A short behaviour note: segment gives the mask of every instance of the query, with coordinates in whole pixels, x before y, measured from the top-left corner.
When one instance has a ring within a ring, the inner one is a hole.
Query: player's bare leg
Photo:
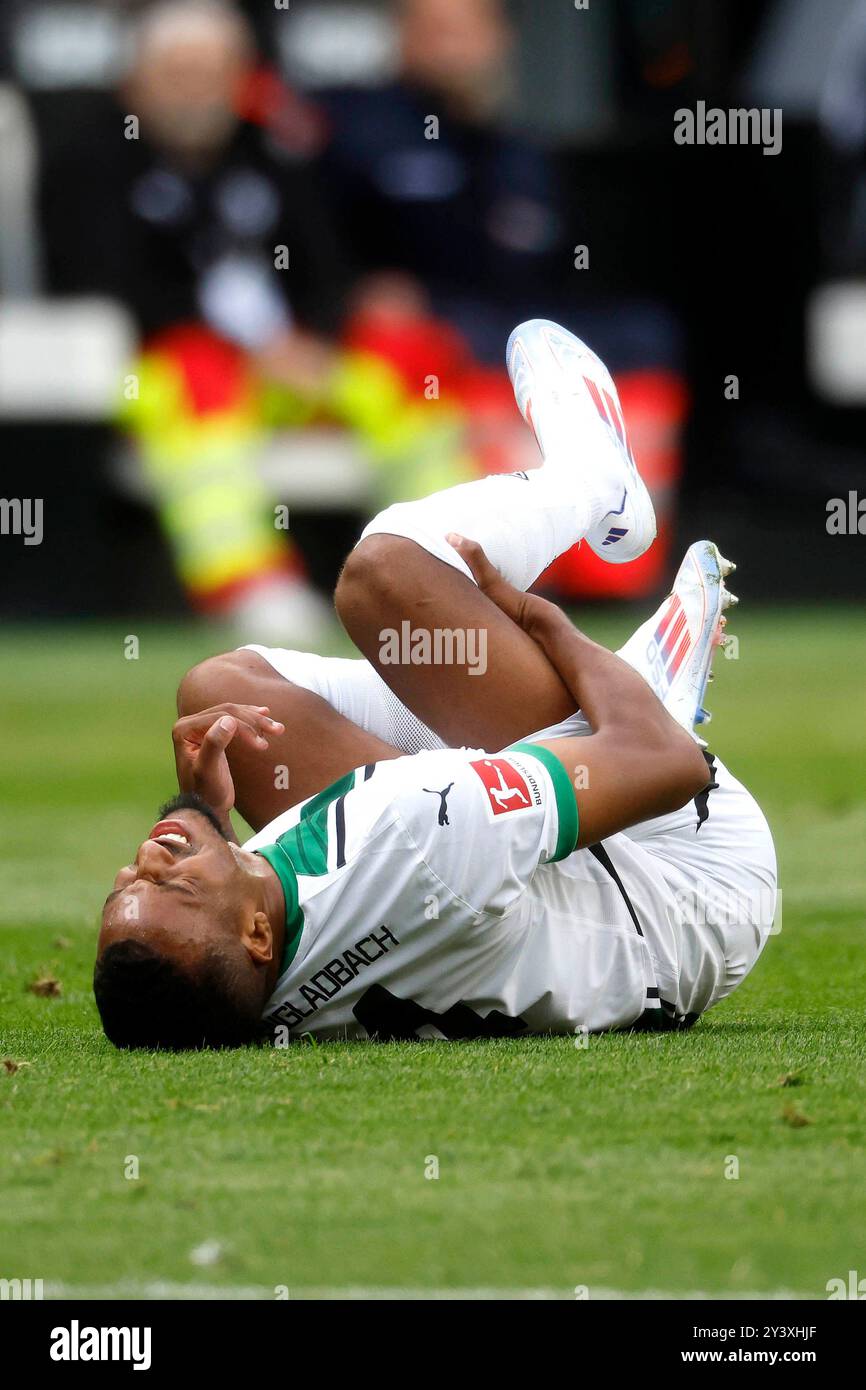
[[[480,601],[469,570],[444,535],[455,526],[480,539],[506,579],[524,589],[557,555],[584,536],[609,558],[641,553],[653,535],[652,509],[628,449],[615,387],[600,360],[574,336],[552,324],[536,320],[517,329],[509,342],[508,363],[520,409],[536,430],[545,466],[526,475],[490,478],[388,510],[372,522],[340,581],[338,601],[354,637],[407,707],[435,728],[445,742],[495,748],[546,724],[558,722],[574,711],[571,697],[543,654],[493,606]],[[296,689],[254,652],[244,651],[215,658],[192,671],[180,686],[179,711],[186,715],[227,700],[268,705],[287,730],[276,743],[275,758],[288,772],[291,795],[263,782],[260,759],[240,745],[230,752],[240,808],[254,825],[314,792],[350,768],[388,755],[388,747],[341,717],[309,691]],[[383,633],[402,633],[406,623],[411,633],[435,630],[473,641],[473,663],[447,667],[380,662]],[[618,549],[606,548],[607,517],[617,521]]]
[[[178,690],[178,714],[187,715],[225,703],[266,706],[271,717],[284,726],[282,734],[269,733],[267,755],[241,740],[234,740],[227,755],[235,788],[237,810],[254,830],[260,828],[285,810],[314,794],[353,768],[399,755],[401,751],[354,724],[317,695],[284,679],[260,655],[246,649],[217,656],[193,668],[184,678]]]
[[[350,554],[335,595],[338,612],[349,635],[397,696],[449,745],[499,749],[537,728],[559,722],[575,711],[573,698],[540,648],[463,574],[407,538],[382,534],[368,537]],[[468,664],[418,664],[390,661],[386,634],[431,633],[433,642],[437,632],[461,632],[467,650],[484,657],[473,667]]]
[[[362,611],[357,617],[367,625],[371,648],[378,654],[381,630],[411,612],[414,618],[465,631],[474,626],[484,643],[485,673],[470,676],[468,667],[411,666],[395,668],[408,681],[387,680],[401,700],[452,745],[469,744],[494,749],[547,724],[559,722],[573,712],[573,700],[542,651],[478,590],[474,583],[409,541],[385,536],[369,539],[360,552],[364,568],[354,558],[350,572],[361,585]],[[401,751],[345,718],[321,697],[286,680],[263,657],[246,649],[213,657],[189,671],[178,689],[178,713],[186,716],[225,702],[263,706],[284,726],[283,734],[269,736],[268,757],[238,741],[228,751],[239,813],[256,829],[295,803],[311,796],[352,768],[398,755]],[[390,592],[386,581],[392,565],[378,566],[374,559],[386,549],[400,583]],[[352,591],[345,576],[340,592],[348,605]],[[438,680],[439,672],[450,672],[450,685]],[[365,576],[366,559],[373,561],[374,571]]]
[[[573,700],[543,654],[476,590],[472,573],[447,537],[455,531],[479,544],[494,567],[516,590],[525,591],[554,558],[584,538],[607,561],[635,559],[650,545],[656,532],[652,506],[632,456],[614,383],[601,360],[575,336],[549,321],[535,320],[519,326],[509,340],[507,359],[518,405],[535,432],[543,458],[542,466],[523,474],[493,477],[456,487],[421,501],[394,505],[376,517],[349,558],[334,595],[338,612],[352,639],[399,698],[448,743],[500,748],[535,728],[561,721],[574,711]],[[457,629],[476,663],[436,661],[436,638]],[[427,634],[433,664],[394,658],[394,632],[414,648],[417,635]]]
[[[384,687],[371,690],[365,679],[361,686],[371,702],[366,711],[347,701],[358,722],[345,717],[326,700],[288,680],[255,651],[243,650],[212,658],[192,670],[182,683],[177,704],[182,716],[225,703],[257,706],[265,700],[286,728],[280,736],[268,731],[271,746],[265,759],[241,739],[231,745],[230,756],[240,790],[239,803],[249,823],[257,825],[320,790],[354,766],[394,756],[411,746],[428,747],[423,726],[416,728],[406,742],[407,727],[401,725],[401,736],[385,741],[364,725],[372,706],[384,698]],[[734,569],[708,540],[691,545],[676,576],[670,595],[617,653],[642,675],[671,714],[687,729],[710,718],[702,707],[714,649],[724,639],[725,611],[737,600],[727,590],[723,579]],[[527,727],[518,736],[545,728],[545,714],[550,712],[546,682],[540,679],[525,712]],[[482,728],[481,746],[494,751],[493,725]],[[347,662],[360,682],[366,662]]]

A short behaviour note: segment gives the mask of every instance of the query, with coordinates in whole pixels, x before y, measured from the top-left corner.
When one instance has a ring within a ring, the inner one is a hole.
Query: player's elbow
[[[670,814],[684,806],[702,791],[708,782],[708,767],[702,751],[690,735],[671,720],[656,729],[643,728],[640,735],[633,738],[620,738],[620,752],[626,752],[631,765],[641,769],[641,781],[647,795],[644,819],[664,814]]]
[[[677,808],[686,804],[700,793],[706,786],[710,778],[706,760],[701,749],[691,736],[684,730],[678,729],[670,744],[669,757],[669,775],[671,787],[671,794]]]

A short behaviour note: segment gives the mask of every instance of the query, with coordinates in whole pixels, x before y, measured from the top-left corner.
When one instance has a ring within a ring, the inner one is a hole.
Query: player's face
[[[104,905],[98,951],[102,951],[115,940],[159,937],[163,946],[168,942],[179,964],[192,960],[205,940],[233,918],[233,909],[240,901],[244,878],[241,861],[242,851],[228,841],[203,812],[187,808],[172,811],[155,824],[139,847],[133,862],[119,870],[114,885]]]

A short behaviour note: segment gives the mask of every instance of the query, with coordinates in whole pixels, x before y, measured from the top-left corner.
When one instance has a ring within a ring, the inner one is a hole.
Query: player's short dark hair
[[[195,974],[180,969],[175,962],[149,945],[132,939],[111,943],[97,960],[94,972],[94,994],[106,1036],[116,1047],[177,1050],[240,1045],[254,1040],[260,1034],[260,1016],[238,985],[235,969],[229,960],[216,953],[206,958]]]

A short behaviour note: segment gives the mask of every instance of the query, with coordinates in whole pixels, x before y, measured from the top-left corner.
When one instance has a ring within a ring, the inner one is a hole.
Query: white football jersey
[[[361,768],[271,823],[244,846],[265,856],[282,881],[287,907],[287,938],[281,974],[264,1013],[269,1026],[284,1026],[290,1035],[471,1038],[539,1032],[600,1031],[625,1026],[668,1026],[681,1017],[671,895],[651,859],[623,836],[575,852],[578,824],[575,795],[563,766],[547,749],[522,743],[496,756],[477,750],[429,751]]]
[[[396,698],[367,661],[315,657],[282,649],[252,647],[285,678],[322,696],[347,718],[413,755],[360,770],[274,821],[246,845],[265,853],[282,878],[290,916],[285,966],[265,1015],[296,1034],[464,1037],[530,1031],[598,1030],[625,1026],[672,1027],[689,1021],[734,990],[754,965],[773,926],[777,900],[775,854],[770,830],[754,798],[718,759],[708,757],[712,788],[674,814],[643,823],[588,849],[566,852],[575,798],[561,764],[535,742],[591,732],[580,712],[503,754],[442,750],[441,740]],[[524,795],[508,793],[516,776]]]

